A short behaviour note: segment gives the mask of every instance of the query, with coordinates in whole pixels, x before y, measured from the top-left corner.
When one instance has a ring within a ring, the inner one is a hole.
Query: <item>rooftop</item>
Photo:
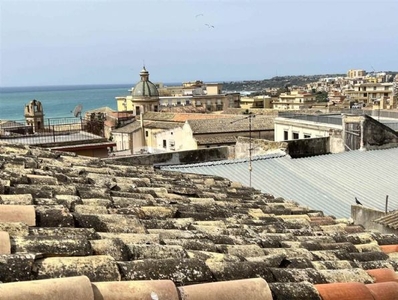
[[[321,212],[241,184],[244,173],[236,181],[216,176],[158,170],[148,167],[77,156],[73,153],[57,152],[30,146],[0,144],[0,282],[0,299],[20,299],[43,300],[72,298],[76,300],[151,299],[185,300],[189,299],[228,300],[241,299],[340,299],[397,299],[398,235],[366,232],[361,226],[325,215]],[[272,176],[262,178],[264,182],[278,174],[275,169]],[[371,170],[385,167],[371,164]],[[381,298],[380,293],[388,294],[390,298]],[[361,191],[367,184],[356,185]],[[274,160],[286,161],[285,157]],[[302,168],[308,162],[302,161]]]

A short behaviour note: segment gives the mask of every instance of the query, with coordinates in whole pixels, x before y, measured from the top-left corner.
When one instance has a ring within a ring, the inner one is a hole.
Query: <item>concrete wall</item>
[[[351,205],[351,217],[354,221],[354,224],[362,225],[366,230],[376,230],[382,233],[393,233],[398,234],[398,230],[394,230],[377,223],[373,222],[375,220],[386,215],[384,211],[382,211],[375,209],[365,207],[361,205]]]
[[[330,153],[340,153],[345,151],[345,147],[342,132],[342,130],[330,130],[329,135],[329,149]]]
[[[305,139],[284,141],[278,142],[259,139],[252,139],[251,145],[252,151],[252,156],[276,153],[280,151],[284,151],[288,154],[293,158],[312,156],[317,155],[321,155],[330,153],[330,138],[326,137],[322,138]],[[235,149],[235,158],[247,158],[249,154],[250,143],[249,142],[249,138],[239,137],[236,144]]]
[[[117,157],[105,159],[105,160],[111,160],[115,162],[119,161],[125,164],[136,165],[156,165],[185,164],[198,163],[210,161],[214,161],[230,159],[234,157],[234,152],[233,148],[227,147],[221,147],[217,148],[213,148],[193,150],[186,151],[144,155],[124,157]]]
[[[330,153],[329,146],[329,140],[328,136],[323,138],[315,138],[307,139],[291,140],[287,141],[288,146],[286,152],[293,158],[305,157],[317,155],[321,155]]]
[[[386,148],[398,147],[398,133],[394,131],[394,130],[383,124],[378,122],[369,116],[365,116],[365,119],[363,123],[363,145],[367,150]]]

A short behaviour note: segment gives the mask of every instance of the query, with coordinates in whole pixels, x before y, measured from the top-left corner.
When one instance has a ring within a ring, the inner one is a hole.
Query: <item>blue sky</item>
[[[371,1],[367,0],[315,0],[309,1],[290,0],[157,0],[101,1],[97,0],[41,1],[0,0],[0,86],[30,86],[39,85],[136,83],[139,79],[139,73],[144,61],[153,82],[179,82],[192,80],[219,81],[263,79],[284,75],[344,73],[349,69],[358,68],[368,70],[398,70],[398,0]]]

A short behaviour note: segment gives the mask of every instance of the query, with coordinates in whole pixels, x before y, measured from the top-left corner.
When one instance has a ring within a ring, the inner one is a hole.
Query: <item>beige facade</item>
[[[163,130],[148,130],[148,151],[152,153],[161,152],[170,152],[179,151],[192,150],[197,149],[197,144],[193,137],[192,132],[184,126],[171,129]]]
[[[383,107],[387,108],[391,108],[396,107],[396,103],[394,103],[393,94],[394,96],[394,88],[393,83],[366,83],[362,84],[354,84],[353,89],[345,90],[344,92],[348,99],[353,102],[363,103],[367,105],[372,105],[375,103],[383,103]]]
[[[241,97],[240,100],[240,107],[243,109],[268,108],[269,109],[273,108],[272,107],[272,99],[270,96],[266,95],[259,95],[261,96],[249,97]]]
[[[143,134],[142,133],[140,121],[136,121],[121,128],[112,131],[112,136],[113,142],[117,145],[113,150],[115,155],[126,155],[137,154],[141,153],[145,150]]]
[[[300,91],[291,91],[293,92],[285,93],[281,93],[279,97],[276,101],[273,102],[273,108],[279,110],[298,110],[308,108],[313,104],[315,103],[316,99],[314,94],[304,92]]]
[[[207,83],[206,86],[206,94],[209,95],[218,95],[222,94],[222,84],[218,83]]]
[[[240,93],[229,93],[231,94],[209,95],[195,96],[191,98],[191,104],[195,107],[202,107],[206,109],[206,111],[212,112],[213,111],[220,111],[225,110],[229,108],[239,108],[240,104]]]
[[[350,78],[358,78],[366,76],[366,71],[361,69],[352,69],[347,72],[347,77]]]

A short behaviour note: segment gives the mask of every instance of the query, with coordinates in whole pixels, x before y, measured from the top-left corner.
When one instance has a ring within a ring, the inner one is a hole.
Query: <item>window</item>
[[[387,97],[388,97],[388,93],[384,93],[384,96]]]
[[[149,131],[147,129],[145,132],[145,136],[148,137],[149,135]]]
[[[175,150],[175,142],[174,141],[170,141],[170,150]]]
[[[293,139],[299,139],[299,133],[297,132],[293,132]]]
[[[163,143],[163,148],[166,148],[167,146],[167,142],[164,138]]]
[[[311,138],[311,134],[310,134],[306,133],[308,134],[304,133],[304,138]]]
[[[289,138],[289,134],[287,130],[285,130],[284,133],[284,140],[288,140]]]

